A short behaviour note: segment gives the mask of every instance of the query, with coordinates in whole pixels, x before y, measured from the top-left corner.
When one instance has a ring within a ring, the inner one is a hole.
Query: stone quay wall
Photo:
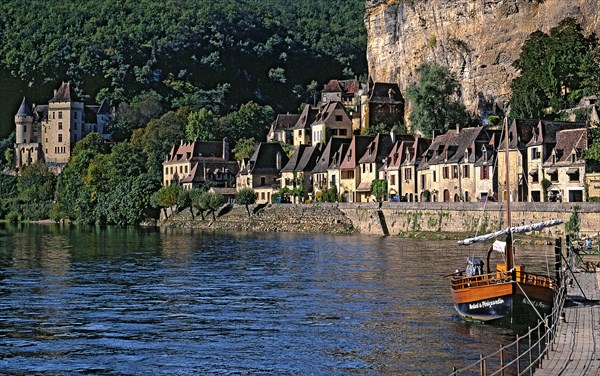
[[[497,230],[506,226],[505,208],[503,203],[398,203],[384,202],[380,203],[325,203],[296,205],[292,204],[255,205],[249,207],[251,215],[248,215],[245,206],[235,205],[223,209],[214,222],[210,214],[206,215],[204,221],[198,215],[193,221],[188,209],[161,223],[166,226],[253,231],[305,232],[318,233],[358,233],[376,235],[407,235],[414,232],[435,232],[481,234]],[[513,226],[535,223],[553,219],[561,219],[566,223],[571,216],[574,208],[578,208],[581,234],[596,234],[600,232],[600,203],[511,203],[512,219]],[[542,235],[550,237],[565,236],[565,225],[560,225],[542,230]]]

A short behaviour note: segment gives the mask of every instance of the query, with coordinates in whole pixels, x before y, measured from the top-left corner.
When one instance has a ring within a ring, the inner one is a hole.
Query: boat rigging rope
[[[533,303],[524,291],[520,285],[520,284],[515,281],[510,282],[513,283],[517,285],[531,306],[532,307],[539,318],[544,324],[548,331],[550,329],[547,322],[544,319],[536,308]]]

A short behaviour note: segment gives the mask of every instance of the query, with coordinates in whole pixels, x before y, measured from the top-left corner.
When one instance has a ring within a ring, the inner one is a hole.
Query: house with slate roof
[[[301,113],[299,118],[293,128],[293,143],[294,147],[301,145],[308,145],[312,144],[311,135],[311,124],[313,123],[317,116],[323,103],[319,103],[319,106],[312,106],[308,104],[304,107]]]
[[[295,150],[285,166],[281,169],[281,189],[286,188],[291,191],[298,191],[303,192],[301,196],[294,195],[295,203],[301,203],[308,198],[312,198],[313,192],[313,172],[321,153],[320,145],[316,146],[300,145]]]
[[[399,86],[394,83],[386,83],[376,82],[369,88],[365,98],[361,104],[361,122],[363,128],[377,125],[381,123],[390,124],[395,124],[403,121],[405,101],[401,94]]]
[[[549,198],[567,202],[580,202],[585,201],[586,166],[585,161],[581,158],[582,152],[588,148],[588,129],[584,128],[576,129],[564,129],[556,132],[556,143],[549,156],[543,163],[544,174],[551,182]]]
[[[435,136],[430,146],[422,159],[417,171],[419,182],[418,197],[432,196],[435,201],[451,202],[470,201],[479,199],[478,179],[475,173],[475,163],[481,158],[482,146],[490,144],[490,137],[483,127],[474,127],[453,130],[449,130],[446,134]]]
[[[345,202],[358,202],[359,198],[357,191],[357,189],[361,184],[359,166],[359,161],[365,153],[368,147],[375,138],[372,136],[354,136],[339,166],[340,180],[340,186],[338,191],[340,194],[341,200]]]
[[[262,142],[257,145],[255,152],[250,159],[241,161],[240,168],[237,178],[237,187],[238,191],[244,188],[253,188],[257,195],[257,203],[270,203],[272,195],[280,189],[281,185],[280,181],[281,175],[281,169],[287,164],[289,159],[282,147],[280,143],[266,143]]]
[[[514,119],[508,128],[508,134],[504,134],[498,147],[497,157],[498,159],[498,201],[505,202],[509,196],[511,201],[525,201],[528,196],[527,187],[527,176],[528,172],[527,157],[527,145],[533,137],[534,129],[538,125],[538,120],[522,119]],[[508,137],[508,149],[510,166],[506,167],[506,137]],[[506,188],[506,175],[508,170],[509,176],[509,181],[510,187]]]
[[[365,151],[358,161],[357,171],[358,173],[358,183],[355,190],[357,202],[364,202],[375,201],[371,193],[372,181],[378,178],[378,171],[384,164],[393,146],[393,141],[391,136],[386,134],[378,133],[374,138],[367,146]]]
[[[114,119],[108,102],[104,101],[99,105],[85,105],[78,97],[69,82],[63,82],[59,89],[55,91],[54,95],[46,105],[36,105],[30,106],[24,97],[15,117],[16,132],[15,153],[15,166],[17,170],[26,165],[41,161],[47,164],[55,171],[61,171],[70,159],[72,145],[92,132],[98,132],[105,138],[110,138],[105,133],[105,125]]]
[[[557,135],[561,130],[578,129],[586,129],[586,122],[553,122],[540,120],[533,128],[532,136],[527,145],[527,149],[524,157],[527,162],[527,185],[528,197],[527,201],[534,202],[545,201],[544,191],[542,187],[542,180],[545,178],[552,181],[552,178],[556,179],[556,183],[558,183],[557,169],[546,161],[552,161],[550,157],[552,153],[556,154],[555,147],[557,144]],[[563,188],[556,184],[552,189],[553,195],[557,195]],[[545,170],[544,165],[548,166],[549,171]]]
[[[222,142],[216,141],[201,141],[189,142],[182,140],[179,145],[174,145],[163,163],[163,185],[166,186],[174,184],[179,184],[185,189],[198,188],[204,185],[219,187],[232,187],[239,170],[239,166],[230,153],[227,138],[224,138]]]
[[[313,122],[310,126],[311,130],[311,145],[316,146],[319,144],[326,144],[329,137],[352,138],[352,121],[344,109],[340,102],[329,102],[320,106],[317,114]]]
[[[358,133],[360,132],[361,126],[361,118],[360,114],[361,108],[360,104],[366,89],[365,85],[360,83],[357,79],[341,80],[332,79],[326,84],[321,92],[321,102],[339,102],[343,105],[352,121],[352,129]]]
[[[352,139],[333,137],[332,136],[318,159],[313,171],[313,191],[316,193],[334,187],[339,188],[339,173],[329,174],[329,168],[332,164],[336,155],[340,156],[340,147],[343,145],[349,145]],[[332,168],[333,171],[339,171],[339,168]]]
[[[301,115],[297,114],[291,114],[278,114],[276,118],[271,125],[271,126],[267,135],[267,142],[279,142],[284,144],[288,144],[292,145],[294,140],[293,133],[294,135],[294,128],[300,118]]]
[[[332,147],[332,152],[331,161],[327,169],[327,177],[329,189],[335,186],[340,200],[347,201],[348,199],[348,195],[341,196],[344,189],[342,186],[341,177],[342,176],[341,172],[340,167],[349,148],[351,140],[342,139],[349,142],[342,142],[338,148]]]
[[[388,195],[390,199],[399,200],[401,196],[407,201],[413,202],[417,196],[417,175],[416,171],[422,156],[431,144],[431,140],[421,137],[415,138],[411,136],[406,135],[397,139],[394,146],[386,159],[386,163],[382,169],[388,184]]]

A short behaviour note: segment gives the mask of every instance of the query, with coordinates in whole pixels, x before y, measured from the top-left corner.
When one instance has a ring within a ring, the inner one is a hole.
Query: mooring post
[[[501,343],[500,348],[500,376],[504,376],[504,347]]]
[[[520,359],[519,340],[519,335],[517,335],[516,338],[516,361],[517,375],[521,374],[520,373]]]
[[[528,361],[529,368],[529,372],[531,376],[533,374],[532,359],[532,352],[531,333],[531,328],[529,325],[528,330],[528,344],[529,362]]]
[[[480,353],[480,375],[482,376],[486,376],[486,369],[485,360],[482,353],[481,355]]]
[[[555,278],[557,286],[557,289],[561,287],[562,280],[561,276],[562,270],[562,256],[561,258],[562,251],[562,240],[562,238],[555,239],[555,245],[554,249],[555,253]]]

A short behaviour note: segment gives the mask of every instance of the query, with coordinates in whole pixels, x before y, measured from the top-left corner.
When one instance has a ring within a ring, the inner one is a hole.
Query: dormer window
[[[464,161],[467,162],[468,162],[469,158],[469,155],[467,147],[464,152]]]
[[[488,157],[487,159],[487,150],[485,146],[486,145],[482,145],[481,152],[482,150],[483,160],[486,161],[487,161]]]

